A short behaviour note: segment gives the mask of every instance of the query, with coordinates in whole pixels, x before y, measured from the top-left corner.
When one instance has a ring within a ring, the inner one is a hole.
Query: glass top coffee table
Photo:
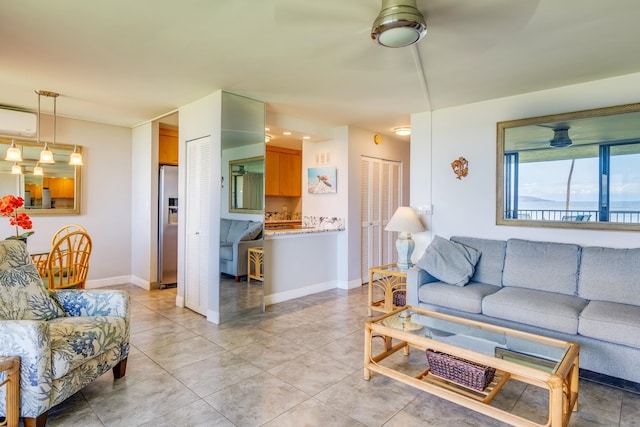
[[[365,340],[364,379],[369,380],[372,371],[379,373],[489,416],[514,425],[533,426],[543,425],[564,426],[568,424],[571,412],[577,410],[578,388],[579,344],[554,339],[479,322],[411,307],[404,307],[369,321],[365,322]],[[549,416],[546,424],[539,424],[493,406],[488,405],[510,378],[549,390]],[[428,352],[433,366],[428,368],[425,354],[425,369],[416,375],[406,373],[385,365],[383,360],[402,349],[408,355],[410,347]],[[384,344],[383,352],[372,354],[372,342],[375,337],[382,337]],[[482,383],[478,388],[477,380]],[[471,376],[474,381],[468,381]]]

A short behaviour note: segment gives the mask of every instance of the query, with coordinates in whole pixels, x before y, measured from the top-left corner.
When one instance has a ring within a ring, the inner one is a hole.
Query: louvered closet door
[[[208,221],[210,210],[210,165],[211,137],[207,137],[187,142],[187,157],[186,178],[187,182],[185,211],[186,219],[185,282],[185,306],[205,316],[207,311],[209,276],[209,264],[208,260],[210,227]]]
[[[362,157],[361,162],[361,276],[363,282],[367,282],[369,268],[393,262],[397,259],[395,247],[396,234],[384,231],[385,226],[401,202],[401,163],[368,157]]]

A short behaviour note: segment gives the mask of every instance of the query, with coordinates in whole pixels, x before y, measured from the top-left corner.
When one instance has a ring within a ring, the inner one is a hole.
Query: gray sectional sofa
[[[248,258],[248,248],[262,246],[262,241],[263,223],[254,221],[222,218],[220,230],[220,269],[221,273],[233,276],[237,282],[241,276],[247,276]]]
[[[443,271],[447,269],[447,251],[438,251],[436,262],[426,263],[432,274],[417,266],[409,271],[407,281],[407,304],[414,306],[574,342],[580,343],[580,368],[640,384],[640,249],[622,249],[598,247],[583,247],[573,244],[511,239],[505,241],[455,236],[448,240],[480,256],[467,282],[451,280]],[[464,258],[471,258],[471,265],[476,261],[465,252]],[[426,254],[418,263],[424,266]],[[449,283],[439,280],[437,276],[444,277]]]

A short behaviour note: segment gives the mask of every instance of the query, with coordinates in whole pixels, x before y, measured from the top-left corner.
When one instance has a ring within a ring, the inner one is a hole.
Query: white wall
[[[77,223],[86,227],[91,235],[93,246],[88,277],[87,287],[96,287],[129,282],[131,273],[131,214],[132,210],[131,199],[131,129],[127,128],[72,119],[58,116],[57,121],[56,138],[57,142],[71,145],[76,144],[83,147],[82,186],[81,215],[46,216],[32,215],[34,235],[28,238],[28,251],[34,252],[49,251],[52,234],[59,228],[69,223]],[[50,140],[52,120],[43,113],[41,121],[41,131],[42,139]],[[9,226],[7,219],[0,218],[0,236],[8,236],[15,233],[15,229]]]
[[[184,209],[186,205],[186,168],[187,164],[186,151],[186,142],[207,136],[211,136],[211,157],[210,162],[211,190],[210,194],[211,208],[209,214],[210,231],[209,236],[209,286],[207,298],[207,319],[215,323],[220,323],[219,302],[220,270],[219,265],[220,198],[221,198],[220,177],[222,176],[221,167],[221,104],[222,92],[218,91],[206,97],[180,108],[179,113],[179,164],[186,166],[179,169],[179,200]],[[178,278],[176,304],[180,306],[184,306],[185,285],[184,281],[186,260],[185,247],[186,214],[179,215],[178,234]]]
[[[412,188],[411,195],[412,207],[433,201],[433,215],[429,223],[431,229],[426,235],[438,234],[447,237],[455,234],[500,239],[515,237],[536,240],[544,240],[616,247],[640,247],[637,232],[499,226],[495,225],[496,181],[496,123],[502,121],[589,109],[638,102],[638,91],[631,88],[640,87],[640,73],[526,94],[413,115],[412,124],[414,131],[412,138],[411,174]],[[469,160],[469,175],[461,180],[456,179],[449,163],[461,156]],[[424,245],[414,251],[414,260],[421,255]],[[420,185],[421,179],[431,183],[431,187]],[[432,113],[432,124],[428,122]],[[425,168],[430,176],[425,176]],[[432,137],[427,137],[431,131]]]

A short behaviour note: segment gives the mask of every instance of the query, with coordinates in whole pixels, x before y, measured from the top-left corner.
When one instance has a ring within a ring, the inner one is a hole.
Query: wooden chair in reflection
[[[89,267],[89,259],[91,254],[92,246],[91,238],[86,231],[72,231],[58,237],[47,257],[44,277],[48,284],[48,288],[52,290],[70,288],[74,287],[80,289],[84,289]]]

